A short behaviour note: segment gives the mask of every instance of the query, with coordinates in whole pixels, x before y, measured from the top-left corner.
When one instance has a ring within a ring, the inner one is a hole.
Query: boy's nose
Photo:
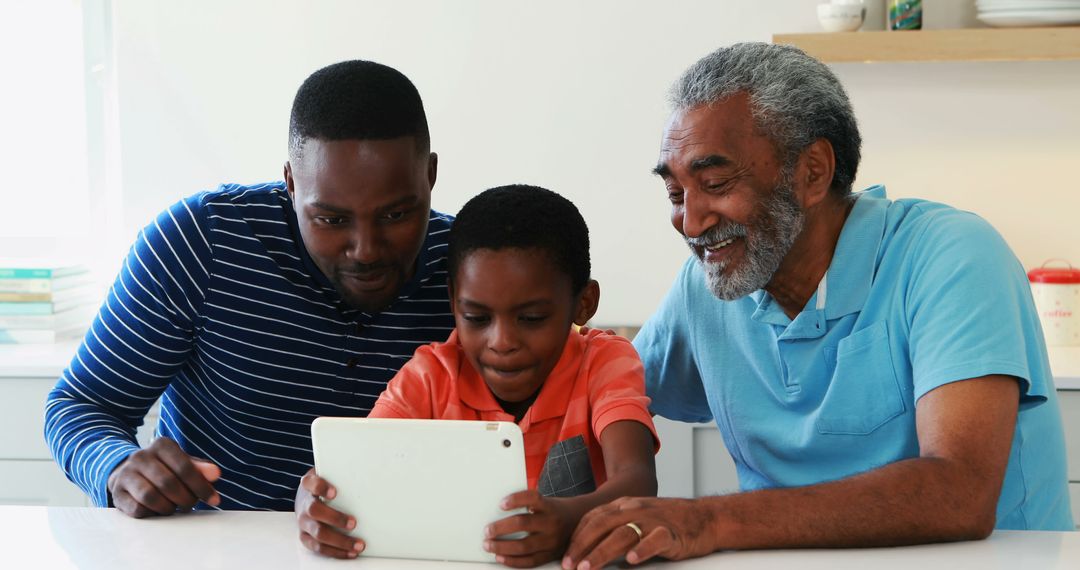
[[[496,322],[493,327],[492,333],[489,337],[488,348],[495,352],[502,354],[513,352],[518,346],[517,339],[512,326]]]

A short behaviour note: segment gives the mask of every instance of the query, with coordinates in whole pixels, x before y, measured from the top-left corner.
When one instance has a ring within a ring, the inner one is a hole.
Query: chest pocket
[[[879,322],[855,333],[840,341],[835,349],[829,347],[825,349],[825,357],[836,362],[835,370],[827,392],[819,408],[819,414],[815,424],[817,431],[822,434],[851,435],[868,435],[886,423],[904,413],[905,406],[901,390],[894,371],[889,342],[889,335],[885,322]]]

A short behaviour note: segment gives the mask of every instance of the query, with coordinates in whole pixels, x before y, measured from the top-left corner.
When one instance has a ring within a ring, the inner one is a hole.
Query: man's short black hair
[[[416,88],[406,76],[392,68],[372,61],[352,60],[330,65],[315,72],[306,79],[297,92],[291,111],[289,139],[289,155],[291,159],[301,158],[303,145],[309,138],[331,141],[346,140],[385,140],[408,136],[415,137],[419,152],[427,152],[430,147],[429,131],[421,98]]]
[[[574,294],[581,292],[589,280],[591,271],[588,228],[582,216],[572,202],[556,193],[540,187],[518,184],[492,188],[481,193],[469,200],[457,215],[450,232],[448,254],[449,276],[453,280],[467,255],[479,249],[498,250],[513,248],[539,250],[548,255],[556,267],[570,278]]]

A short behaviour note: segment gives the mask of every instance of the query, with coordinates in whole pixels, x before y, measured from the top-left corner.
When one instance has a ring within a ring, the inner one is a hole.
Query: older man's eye
[[[404,218],[406,213],[405,211],[395,211],[384,214],[384,218],[389,221],[398,221]]]

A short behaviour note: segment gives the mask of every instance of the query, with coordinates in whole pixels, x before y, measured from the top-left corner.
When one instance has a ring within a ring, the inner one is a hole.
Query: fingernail
[[[504,564],[505,562],[505,557],[501,555],[497,555],[496,557],[496,561],[501,564]]]
[[[625,557],[626,561],[630,563],[635,564],[639,561],[639,558],[635,551],[629,551]]]
[[[589,570],[591,566],[590,565],[588,561],[583,561],[578,565],[577,570]]]
[[[489,526],[484,528],[484,536],[490,538],[494,536],[493,529]]]
[[[351,551],[347,553],[347,556],[350,558],[355,558],[357,557],[359,553],[356,551]]]
[[[484,550],[490,552],[492,551],[493,545],[492,541],[484,541],[483,546]]]
[[[500,504],[500,508],[504,510],[509,510],[510,508],[510,504],[508,500],[503,500]]]
[[[336,489],[332,487],[327,491],[326,497],[327,499],[331,499],[335,498],[336,494]]]
[[[354,529],[356,525],[357,524],[355,519],[350,517],[347,521],[346,527],[349,531],[350,530]]]
[[[573,567],[573,563],[570,557],[568,555],[562,559],[561,563],[561,567],[565,570],[569,570]]]
[[[353,550],[358,553],[362,552],[366,546],[366,544],[362,541],[356,541],[353,546]]]

